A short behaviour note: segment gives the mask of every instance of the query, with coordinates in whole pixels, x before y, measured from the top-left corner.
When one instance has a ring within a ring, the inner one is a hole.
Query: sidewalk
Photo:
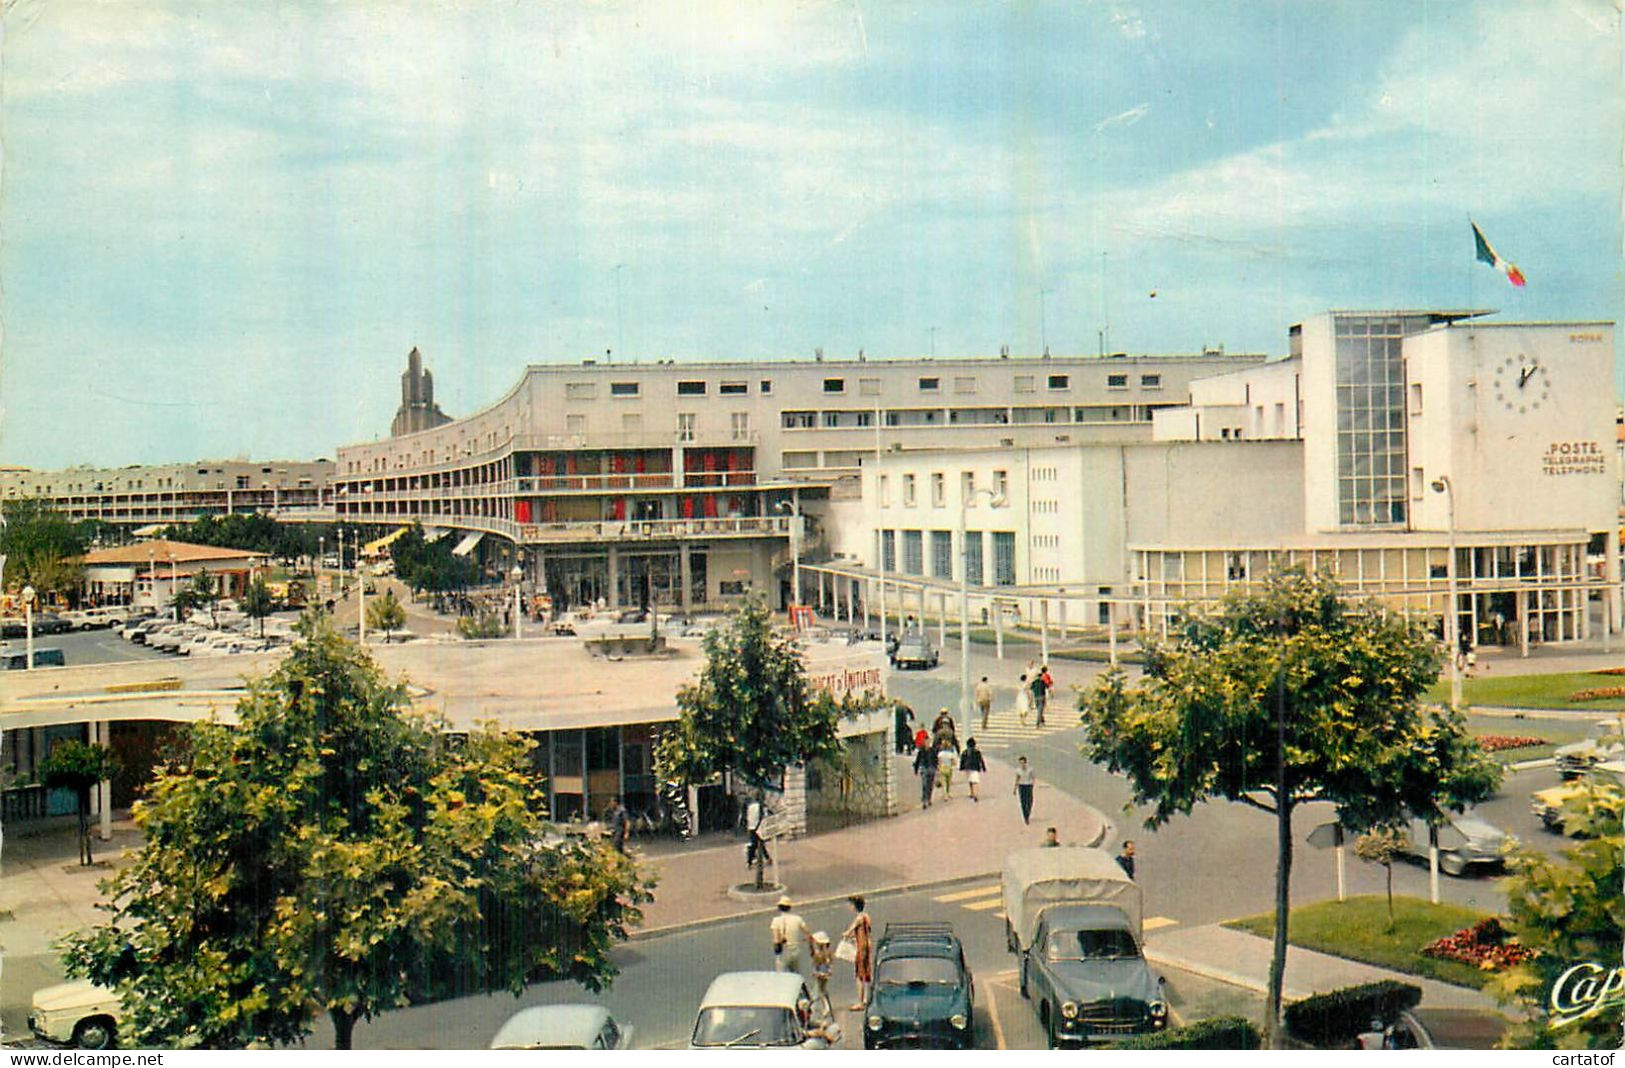
[[[951,800],[938,795],[929,811],[919,808],[917,786],[905,795],[902,815],[779,844],[777,856],[780,877],[799,906],[861,892],[869,894],[999,873],[1005,854],[1023,845],[1039,845],[1046,826],[1057,826],[1065,843],[1095,844],[1109,829],[1104,815],[1040,781],[1037,786],[1031,825],[1022,824],[1011,765],[989,758],[979,803],[971,802],[962,775],[956,775]],[[726,896],[730,886],[751,881],[753,873],[746,866],[744,840],[730,845],[644,857],[659,880],[655,900],[645,907],[644,936],[724,918],[773,910],[772,897],[761,903],[740,902]],[[916,782],[911,776],[904,780],[905,792]]]
[[[1259,992],[1266,992],[1272,949],[1270,940],[1215,924],[1186,929],[1178,928],[1153,935],[1146,942],[1145,957],[1159,967],[1177,969]],[[1500,1011],[1493,998],[1480,991],[1401,973],[1289,945],[1283,995],[1288,1002],[1343,987],[1387,979],[1411,983],[1423,989],[1422,1004],[1427,1007],[1468,1008]]]

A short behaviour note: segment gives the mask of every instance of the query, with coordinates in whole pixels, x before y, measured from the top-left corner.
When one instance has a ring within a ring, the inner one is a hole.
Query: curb
[[[1142,953],[1145,959],[1162,967],[1172,968],[1254,992],[1267,995],[1268,990],[1267,982],[1219,967],[1177,956],[1148,945]],[[1308,996],[1303,992],[1284,987],[1282,993],[1283,1002],[1296,1002]]]
[[[1514,772],[1551,767],[1555,766],[1555,757],[1548,757],[1523,761],[1505,765],[1510,770]]]
[[[861,893],[867,898],[877,898],[978,879],[996,878],[1002,874],[1000,869],[897,884],[874,889],[856,890],[797,901],[797,908],[815,908],[844,901],[854,893]],[[719,922],[772,915],[777,912],[776,905],[679,922],[658,927],[636,929],[628,934],[628,943],[691,930]],[[1111,828],[1110,821],[1103,818],[1101,826],[1096,835],[1087,845],[1096,848],[1105,840]]]

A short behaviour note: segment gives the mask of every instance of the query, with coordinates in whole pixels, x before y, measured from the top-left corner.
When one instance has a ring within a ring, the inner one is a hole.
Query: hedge
[[[1224,1016],[1202,1020],[1190,1025],[1114,1043],[1108,1048],[1145,1050],[1152,1049],[1181,1050],[1209,1049],[1216,1050],[1255,1050],[1260,1048],[1261,1038],[1259,1031],[1249,1020],[1238,1016]]]
[[[1343,988],[1311,996],[1288,1006],[1283,1015],[1287,1031],[1294,1037],[1322,1049],[1346,1047],[1367,1030],[1373,1019],[1391,1022],[1397,1019],[1400,1012],[1414,1008],[1421,1001],[1422,991],[1417,985],[1389,980]]]

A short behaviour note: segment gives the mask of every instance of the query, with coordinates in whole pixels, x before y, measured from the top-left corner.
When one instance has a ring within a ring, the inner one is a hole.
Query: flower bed
[[[1625,697],[1625,686],[1615,686],[1584,689],[1571,693],[1567,699],[1571,702],[1578,702]]]
[[[1498,970],[1516,965],[1536,957],[1535,951],[1521,945],[1505,929],[1496,918],[1490,917],[1427,945],[1421,951],[1423,955],[1460,962],[1486,970]]]
[[[1546,744],[1547,739],[1531,736],[1483,735],[1476,739],[1483,749],[1489,752],[1495,752],[1532,747]]]

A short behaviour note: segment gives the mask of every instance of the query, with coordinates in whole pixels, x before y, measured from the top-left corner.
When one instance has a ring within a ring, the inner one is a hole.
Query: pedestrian
[[[1058,830],[1054,826],[1046,828],[1045,837],[1041,845],[1043,848],[1058,848],[1061,844],[1058,837]]]
[[[1024,674],[1019,678],[1016,696],[1016,712],[1021,726],[1026,727],[1029,712],[1031,708],[1031,692],[1028,681],[1028,676]]]
[[[759,857],[763,865],[771,863],[772,859],[767,849],[765,839],[760,834],[769,810],[760,798],[753,798],[746,808],[745,821],[749,837],[747,849],[747,868],[754,868]]]
[[[856,952],[853,963],[858,990],[858,1001],[851,1006],[849,1011],[862,1012],[866,1006],[872,981],[872,920],[865,910],[866,902],[862,895],[854,895],[848,898],[855,916],[843,935],[843,941],[849,941],[854,945]]]
[[[939,783],[945,800],[951,798],[951,786],[957,759],[956,754],[950,746],[938,742],[938,771]]]
[[[901,755],[913,751],[913,730],[911,726],[914,719],[914,714],[911,706],[899,701],[894,708],[894,724],[896,752]]]
[[[1132,840],[1125,840],[1116,859],[1118,865],[1130,879],[1135,878],[1135,848]]]
[[[1020,756],[1018,760],[1018,764],[1015,773],[1015,787],[1014,791],[1018,797],[1022,811],[1024,823],[1029,823],[1033,805],[1034,775],[1025,756]]]
[[[829,986],[834,960],[834,949],[828,934],[823,931],[816,931],[810,937],[810,955],[815,986],[815,1004],[822,1002],[822,1015],[825,1019],[834,1015],[833,1005],[829,996]]]
[[[930,747],[931,741],[931,734],[922,726],[916,732],[914,738],[914,748],[916,752],[920,749]]]
[[[946,748],[958,753],[959,748],[956,725],[948,709],[943,707],[934,721],[932,727],[933,740],[939,750]]]
[[[1028,685],[1030,692],[1032,706],[1036,713],[1035,726],[1042,729],[1045,725],[1045,714],[1047,703],[1047,690],[1041,673],[1035,672],[1029,679]]]
[[[981,781],[982,774],[986,772],[986,764],[982,753],[977,747],[976,739],[973,737],[968,739],[964,750],[960,757],[959,764],[960,770],[966,772],[970,797],[975,802],[979,802],[977,789]]]
[[[794,912],[792,899],[786,895],[778,900],[778,913],[771,922],[770,927],[775,957],[774,971],[801,974],[803,947],[811,946],[811,934],[803,918]]]
[[[931,808],[933,790],[938,770],[938,756],[936,748],[928,740],[921,740],[916,750],[913,768],[920,777],[922,808]],[[922,729],[921,736],[926,733]]]
[[[611,834],[614,848],[623,854],[627,852],[626,841],[630,823],[630,817],[619,796],[614,796],[604,814],[603,819]]]
[[[987,676],[983,676],[975,687],[974,696],[976,705],[980,712],[981,724],[982,729],[988,729],[991,706],[993,699],[993,692]]]

